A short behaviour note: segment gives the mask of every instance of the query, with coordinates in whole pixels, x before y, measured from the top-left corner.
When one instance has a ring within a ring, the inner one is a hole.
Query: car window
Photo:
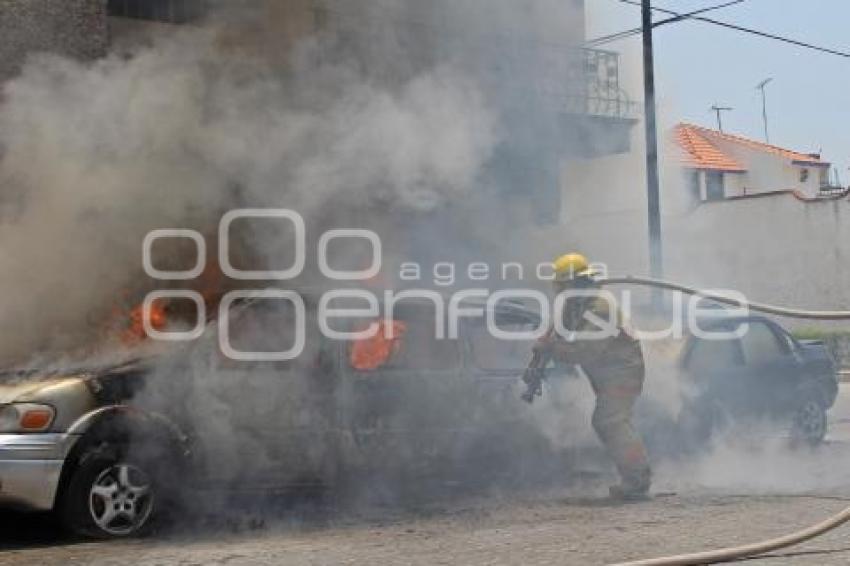
[[[738,339],[710,340],[697,339],[693,346],[688,358],[688,367],[691,371],[700,372],[718,371],[728,367],[742,364]]]
[[[502,340],[494,337],[483,323],[473,325],[470,329],[470,342],[472,362],[475,367],[486,370],[512,370],[521,371],[526,368],[531,357],[535,340]],[[537,325],[523,322],[511,322],[498,325],[504,331],[513,333],[534,331]]]
[[[780,331],[777,333],[780,341],[783,352],[787,354],[796,351],[797,346],[795,342],[791,336],[784,331]]]
[[[749,365],[760,365],[774,361],[786,352],[778,338],[771,328],[766,324],[762,322],[749,322],[747,331],[741,339],[742,347],[745,361]]]

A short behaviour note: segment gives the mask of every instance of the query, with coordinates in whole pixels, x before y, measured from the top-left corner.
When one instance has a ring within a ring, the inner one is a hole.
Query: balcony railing
[[[546,69],[541,69],[540,73],[547,76],[547,86],[543,94],[548,101],[557,104],[560,110],[570,114],[626,119],[636,117],[639,112],[639,105],[632,101],[620,85],[619,74],[619,53],[595,49],[560,49],[550,55],[550,60],[558,61]]]
[[[615,52],[586,48],[580,50],[581,68],[581,79],[578,87],[584,91],[567,97],[566,106],[567,111],[583,113],[594,116],[599,116],[615,118],[633,118],[639,114],[639,105],[631,100],[625,91],[621,88],[619,78],[619,54]]]
[[[486,43],[472,46],[468,63],[473,74],[477,75],[495,92],[506,91],[520,93],[518,99],[529,98],[520,94],[532,95],[537,101],[557,111],[569,114],[625,119],[639,116],[640,108],[620,86],[619,73],[619,53],[595,49],[573,48],[536,42],[519,42],[502,39],[498,41],[491,40]],[[467,43],[454,45],[463,59],[464,50],[471,46]]]

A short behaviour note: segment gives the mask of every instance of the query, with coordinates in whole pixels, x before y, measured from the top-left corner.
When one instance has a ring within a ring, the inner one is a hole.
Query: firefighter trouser
[[[625,487],[636,490],[645,490],[649,488],[651,472],[646,450],[632,423],[633,408],[642,390],[644,370],[642,366],[631,368],[619,368],[593,372],[591,380],[596,396],[596,405],[592,419],[593,428],[604,445],[617,468]]]

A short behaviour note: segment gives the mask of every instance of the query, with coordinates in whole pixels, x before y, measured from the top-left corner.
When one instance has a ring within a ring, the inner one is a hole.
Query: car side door
[[[295,322],[297,316],[290,304],[278,300],[235,305],[226,320],[227,336],[222,336],[219,329],[210,332],[196,347],[201,348],[191,359],[183,373],[181,394],[174,396],[173,402],[181,407],[196,430],[196,454],[210,483],[228,488],[253,489],[259,486],[281,486],[319,478],[325,471],[328,454],[332,454],[335,440],[334,405],[322,382],[312,372],[312,362],[317,356],[318,337],[308,329],[303,354],[297,360],[285,361],[262,360],[266,356],[291,349],[300,329]],[[224,343],[238,356],[234,356],[220,348]]]
[[[463,326],[465,378],[474,389],[475,399],[471,407],[473,420],[486,418],[485,415],[494,413],[499,406],[516,404],[519,399],[520,378],[527,367],[532,355],[536,341],[532,339],[506,339],[495,336],[484,317],[466,319]],[[536,329],[539,324],[536,319],[511,313],[495,313],[495,325],[502,331],[516,335]],[[513,411],[502,411],[506,415],[513,414]]]
[[[717,405],[727,411],[735,408],[745,371],[743,356],[740,340],[736,337],[730,336],[721,338],[705,336],[692,336],[688,344],[683,362],[683,375],[682,392],[686,406]],[[724,331],[728,332],[735,329],[723,327]]]
[[[747,329],[740,338],[746,372],[746,385],[742,390],[743,400],[760,414],[772,414],[784,411],[797,391],[803,369],[799,356],[777,326],[767,320],[755,319],[747,322]]]
[[[438,339],[433,307],[403,305],[394,311],[399,334],[384,360],[373,366],[365,367],[356,360],[357,340],[340,343],[339,362],[341,379],[337,397],[342,420],[350,432],[361,454],[377,463],[382,456],[391,454],[395,458],[403,455],[417,460],[439,450],[441,437],[451,436],[466,408],[461,389],[461,357],[459,340]]]

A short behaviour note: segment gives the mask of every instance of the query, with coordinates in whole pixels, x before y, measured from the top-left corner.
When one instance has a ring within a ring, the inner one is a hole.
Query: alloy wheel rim
[[[816,438],[820,436],[824,427],[824,417],[821,408],[814,402],[809,402],[801,408],[798,417],[798,426],[806,438]]]
[[[149,477],[138,467],[124,463],[119,463],[108,468],[100,473],[92,484],[88,499],[90,515],[95,524],[106,533],[116,536],[125,536],[137,531],[147,522],[153,509],[153,492]]]

